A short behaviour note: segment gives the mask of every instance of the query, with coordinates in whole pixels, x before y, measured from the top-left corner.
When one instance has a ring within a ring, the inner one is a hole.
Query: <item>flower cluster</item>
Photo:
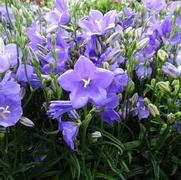
[[[56,119],[58,123],[58,129],[62,132],[63,138],[67,145],[73,150],[77,149],[74,143],[81,126],[88,126],[92,117],[104,121],[109,125],[113,126],[114,123],[121,121],[128,121],[134,118],[138,120],[154,119],[158,116],[162,116],[161,111],[164,113],[177,113],[180,105],[181,97],[181,2],[172,2],[168,6],[164,0],[159,1],[153,0],[154,1],[143,0],[138,9],[133,10],[128,6],[121,12],[114,10],[110,11],[105,14],[97,10],[91,10],[87,16],[77,21],[76,25],[72,20],[69,12],[68,1],[64,0],[55,0],[55,5],[54,9],[39,13],[40,18],[31,18],[31,24],[29,15],[24,12],[22,19],[16,11],[11,21],[14,27],[18,26],[17,21],[21,22],[27,28],[21,29],[23,33],[27,35],[26,39],[21,38],[17,32],[10,34],[18,39],[10,41],[8,31],[2,32],[2,37],[0,40],[0,72],[3,78],[0,84],[0,125],[6,127],[14,125],[20,118],[22,114],[20,89],[24,89],[28,86],[38,91],[47,92],[47,99],[50,101],[47,114],[52,119]],[[9,15],[4,13],[7,25]],[[168,108],[162,106],[169,100]],[[48,92],[52,93],[50,98]]]

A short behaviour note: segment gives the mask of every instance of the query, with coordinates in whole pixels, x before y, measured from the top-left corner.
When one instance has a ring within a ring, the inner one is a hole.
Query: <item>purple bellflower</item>
[[[59,130],[62,131],[63,137],[64,140],[69,147],[73,150],[75,150],[74,145],[74,141],[78,133],[78,127],[75,122],[67,121],[62,121],[62,116],[64,113],[68,113],[69,117],[72,119],[77,119],[79,118],[77,113],[73,107],[70,101],[51,101],[51,103],[49,107],[48,113],[49,117],[50,117],[54,119],[58,120],[59,126]]]
[[[0,39],[0,63],[1,61],[0,66],[0,73],[2,73],[6,71],[11,67],[15,65],[16,65],[17,61],[17,51],[16,46],[15,44],[11,44],[5,45],[1,37]]]
[[[87,19],[84,19],[79,22],[79,25],[81,28],[85,37],[89,38],[94,35],[103,35],[109,30],[115,27],[116,11],[110,11],[104,15],[99,11],[97,10],[91,10]]]
[[[95,104],[96,105],[100,105],[103,100],[106,99],[107,93],[106,88],[112,83],[114,76],[112,72],[108,70],[106,70],[102,68],[98,68],[87,58],[83,56],[81,56],[77,61],[74,66],[74,70],[69,70],[67,71],[58,78],[58,81],[61,87],[65,90],[70,92],[70,98],[73,108],[77,109],[78,108],[84,107],[88,102],[89,101]]]
[[[138,116],[139,121],[140,120],[148,118],[150,114],[148,107],[146,107],[144,101],[143,97],[140,96],[138,99],[136,107],[133,111],[134,116]]]
[[[61,121],[63,122],[59,123],[59,130],[62,131],[63,137],[63,138],[66,143],[72,150],[76,151],[74,144],[74,141],[76,137],[78,134],[78,127],[75,122],[67,121],[65,122]]]
[[[49,107],[48,114],[51,118],[56,119],[60,122],[61,122],[62,115],[65,113],[68,113],[71,118],[76,119],[78,118],[78,115],[74,108],[73,109],[72,105],[70,101],[51,101],[51,103]]]
[[[180,75],[179,69],[172,64],[168,62],[166,62],[162,67],[162,71],[166,74],[172,77],[172,78],[176,78],[175,79],[179,77]]]
[[[118,112],[115,111],[115,109],[119,104],[119,96],[113,93],[109,93],[108,96],[109,97],[105,100],[104,109],[103,113],[101,113],[102,119],[110,125],[114,125],[112,124],[116,121],[119,121],[120,120],[120,116]]]
[[[144,5],[147,9],[156,13],[158,13],[163,9],[166,7],[166,3],[165,0],[158,0],[160,1],[156,0],[142,0],[142,1]]]
[[[7,127],[12,126],[16,124],[20,118],[22,114],[21,99],[22,99],[20,95],[19,96],[20,90],[20,86],[15,82],[6,79],[1,82],[0,83],[0,125],[4,127]]]
[[[70,17],[68,11],[68,1],[66,0],[55,0],[55,9],[47,14],[45,17],[45,18],[49,25],[48,32],[50,32],[56,29],[61,25],[65,25],[69,23],[70,19]]]

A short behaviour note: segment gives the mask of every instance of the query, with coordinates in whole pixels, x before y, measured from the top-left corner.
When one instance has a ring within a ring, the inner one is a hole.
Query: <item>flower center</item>
[[[8,111],[9,107],[10,106],[5,106],[7,107],[0,107],[0,118],[4,120],[6,120],[8,116],[10,113],[9,109]]]
[[[85,88],[89,85],[91,80],[89,78],[87,79],[82,79],[82,80],[84,83],[84,88]]]

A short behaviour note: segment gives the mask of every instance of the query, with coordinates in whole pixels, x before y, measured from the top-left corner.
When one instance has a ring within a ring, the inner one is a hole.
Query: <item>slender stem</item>
[[[13,34],[11,32],[11,28],[13,28],[13,25],[9,14],[8,5],[8,0],[5,0],[5,6],[7,14],[8,19],[10,24],[10,33]]]

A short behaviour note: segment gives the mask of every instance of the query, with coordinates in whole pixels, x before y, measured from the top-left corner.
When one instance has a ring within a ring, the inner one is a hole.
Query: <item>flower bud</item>
[[[134,93],[134,95],[130,98],[132,99],[130,99],[133,106],[134,108],[136,106],[138,99],[138,93]]]
[[[96,53],[97,55],[102,53],[102,48],[101,44],[97,38],[95,45],[96,47],[95,46]]]
[[[135,85],[133,81],[129,81],[127,88],[127,89],[130,95],[135,89]]]
[[[181,11],[181,8],[178,4],[175,9],[174,14],[175,17],[179,16]]]
[[[91,134],[91,140],[93,143],[97,142],[98,138],[102,137],[101,132],[97,131],[95,131],[95,132]]]
[[[178,120],[179,119],[181,118],[181,112],[179,110],[176,114],[175,112],[175,116]]]
[[[146,106],[147,104],[147,106],[151,103],[149,99],[148,98],[144,98],[144,102]]]
[[[108,62],[104,62],[103,64],[103,68],[109,70],[110,65],[109,64]]]
[[[34,125],[34,124],[31,120],[26,117],[22,116],[20,120],[20,123],[28,127],[33,127]]]
[[[174,87],[179,85],[179,80],[173,80],[172,85],[173,87],[174,85]]]
[[[118,31],[114,32],[106,41],[106,44],[110,44],[110,45],[114,43],[121,35],[120,31]]]
[[[148,103],[148,108],[150,112],[152,115],[152,116],[156,117],[158,115],[159,117],[160,114],[158,110],[158,109],[154,104],[150,103],[149,105]]]
[[[125,34],[128,35],[130,35],[132,32],[133,28],[131,26],[129,27],[125,30]]]
[[[172,113],[171,113],[167,115],[167,120],[169,124],[173,124],[175,121],[175,115]]]
[[[155,87],[156,83],[156,80],[153,78],[151,81],[151,86],[154,87]]]
[[[136,46],[137,50],[140,50],[147,46],[148,42],[149,44],[150,39],[149,38],[146,38],[142,39],[142,40],[138,42]]]
[[[162,81],[157,83],[157,87],[164,93],[169,94],[171,93],[171,89],[169,85],[169,82],[164,82]]]
[[[165,50],[159,49],[157,53],[158,58],[163,62],[168,58],[168,54],[164,51]]]

